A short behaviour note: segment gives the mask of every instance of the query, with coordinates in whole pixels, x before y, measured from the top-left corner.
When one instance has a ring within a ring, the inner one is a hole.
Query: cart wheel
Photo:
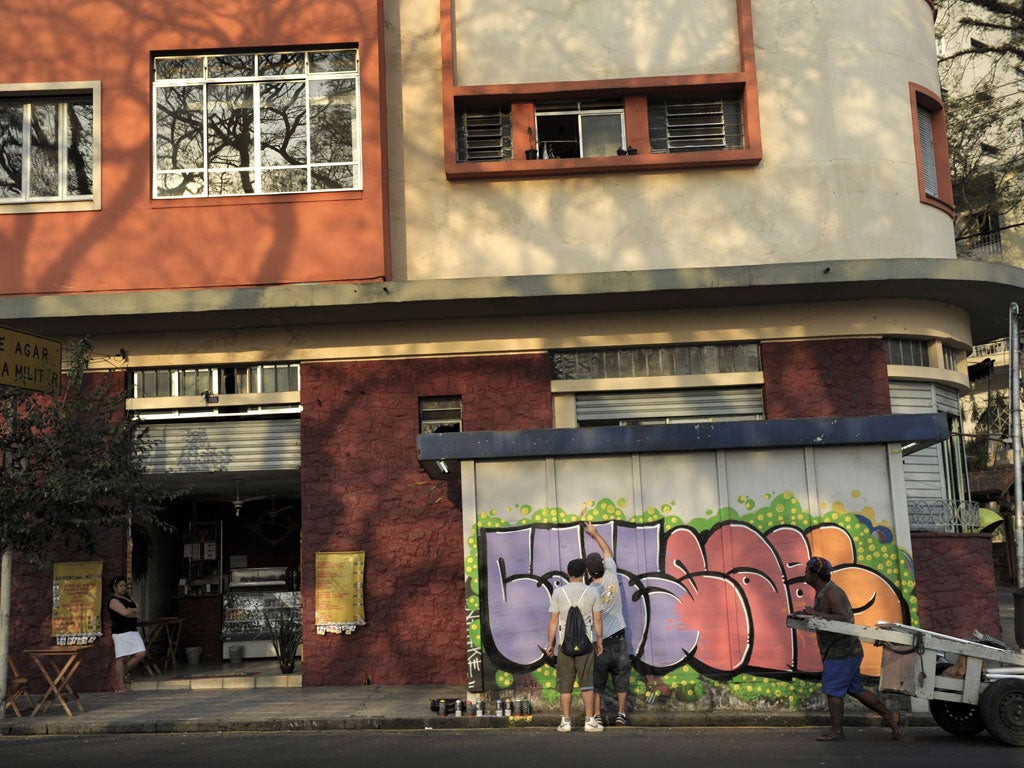
[[[993,737],[1002,743],[1011,746],[1024,746],[1024,680],[1006,678],[991,683],[982,694],[979,704],[981,716],[986,728]]]
[[[942,729],[955,736],[970,736],[978,734],[986,728],[982,720],[979,707],[969,704],[939,700],[929,700],[929,707],[932,717]]]

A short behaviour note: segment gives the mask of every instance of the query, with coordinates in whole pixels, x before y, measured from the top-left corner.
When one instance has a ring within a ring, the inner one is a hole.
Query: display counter
[[[223,598],[222,659],[229,659],[231,646],[241,646],[243,658],[274,658],[276,655],[264,617],[267,611],[283,608],[292,608],[298,611],[301,607],[301,595],[299,591],[276,590],[240,589],[227,592]]]

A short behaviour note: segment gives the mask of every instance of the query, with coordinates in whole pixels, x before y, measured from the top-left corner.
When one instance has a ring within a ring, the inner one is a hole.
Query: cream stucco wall
[[[740,59],[736,36],[736,0],[632,0],[628,3],[554,2],[547,0],[457,0],[454,5],[457,50],[455,80],[460,85],[562,81],[739,71]],[[663,24],[664,19],[682,20],[686,23]]]
[[[449,181],[444,177],[438,0],[392,0],[386,4],[393,266],[395,279],[561,273],[894,257],[954,258],[952,222],[945,213],[919,202],[909,87],[910,81],[939,92],[930,8],[924,0],[817,0],[751,0],[764,158],[759,167],[609,174],[541,179]],[[646,3],[644,17],[649,29],[691,29],[696,14],[710,13],[707,29],[720,31],[723,3]],[[585,4],[594,20],[589,40],[608,39],[614,16],[617,0],[594,0]],[[581,3],[558,0],[543,6],[573,18]],[[534,61],[523,59],[522,82],[541,78]],[[490,71],[470,55],[478,77],[497,77],[499,70]],[[650,50],[636,50],[638,72],[653,55]],[[510,22],[489,34],[510,36],[516,27]],[[508,57],[500,78],[511,78],[515,60]],[[495,10],[469,23],[479,27]],[[606,77],[600,69],[577,77]],[[566,77],[556,66],[548,80]],[[477,0],[468,7],[493,7]],[[686,5],[686,19],[674,15]],[[465,27],[458,43],[465,50]]]
[[[443,355],[547,352],[552,349],[575,349],[691,343],[702,344],[838,337],[883,336],[912,336],[939,340],[963,349],[970,343],[970,323],[966,313],[938,302],[866,300],[862,301],[648,311],[639,306],[635,313],[608,313],[438,320],[431,322],[401,322],[330,325],[302,325],[257,329],[184,332],[176,334],[172,345],[163,334],[94,336],[97,351],[110,357],[96,362],[97,367],[122,364],[115,354],[119,346],[126,346],[134,368],[284,361],[379,359]]]

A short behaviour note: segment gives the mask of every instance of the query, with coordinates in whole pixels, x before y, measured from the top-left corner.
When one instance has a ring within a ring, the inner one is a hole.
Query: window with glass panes
[[[32,202],[73,201],[92,199],[94,189],[94,154],[95,146],[93,93],[68,94],[43,92],[32,94],[6,93],[0,87],[0,205]]]
[[[357,189],[361,186],[359,137],[358,52],[354,46],[327,50],[230,53],[203,55],[159,56],[153,59],[154,197],[169,198],[312,192]]]

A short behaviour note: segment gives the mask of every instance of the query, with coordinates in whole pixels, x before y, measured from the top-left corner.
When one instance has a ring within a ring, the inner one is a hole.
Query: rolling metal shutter
[[[576,398],[576,410],[577,422],[582,425],[589,422],[662,420],[677,421],[694,421],[734,419],[763,419],[763,401],[760,387],[741,388],[731,388],[609,393],[577,393]]]
[[[282,470],[299,469],[301,464],[300,443],[300,420],[288,419],[158,423],[149,425],[147,438],[153,445],[146,458],[147,471],[155,473]]]

